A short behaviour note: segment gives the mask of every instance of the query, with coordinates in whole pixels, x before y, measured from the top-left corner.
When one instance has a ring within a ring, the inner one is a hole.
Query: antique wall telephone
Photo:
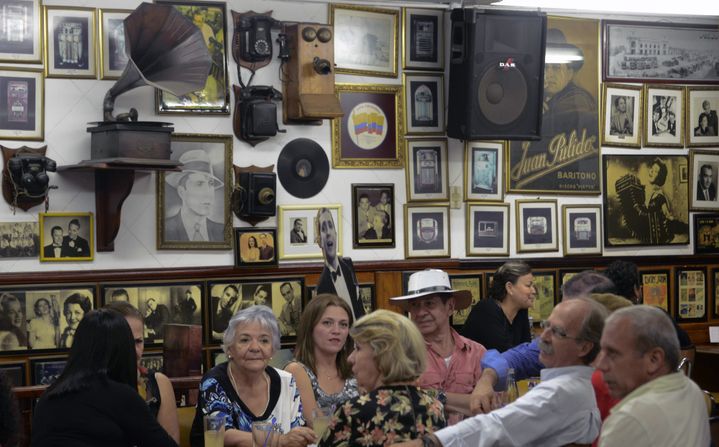
[[[26,211],[30,208],[45,202],[45,210],[47,211],[49,204],[47,197],[49,189],[56,189],[56,186],[50,186],[48,172],[55,172],[57,167],[56,162],[45,156],[46,146],[39,148],[30,148],[24,146],[18,149],[2,147],[3,158],[5,161],[2,179],[2,191],[5,199],[14,209],[18,207]]]
[[[261,14],[251,15],[248,14],[240,16],[237,22],[237,31],[239,34],[239,43],[240,59],[250,62],[254,62],[269,61],[272,57],[273,47],[271,33],[271,29],[278,26],[280,22],[268,15]]]

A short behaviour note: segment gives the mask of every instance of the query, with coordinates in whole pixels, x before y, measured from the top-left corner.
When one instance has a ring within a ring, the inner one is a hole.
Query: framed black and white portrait
[[[323,258],[323,253],[319,244],[321,232],[317,225],[318,212],[323,208],[327,208],[332,216],[332,222],[342,222],[341,204],[329,204],[325,205],[278,205],[278,238],[279,248],[277,252],[280,260],[293,259],[302,259]],[[341,256],[342,250],[342,233],[343,225],[338,224],[329,230],[328,238],[333,239],[336,243],[337,256]],[[303,238],[293,237],[293,231],[299,222],[305,233]]]
[[[362,303],[365,314],[369,314],[377,308],[376,305],[375,284],[359,284],[358,290],[359,292],[359,297]]]
[[[95,9],[91,8],[45,6],[45,34],[46,38],[45,47],[45,77],[70,78],[97,78],[96,64]]]
[[[405,257],[410,258],[437,257],[450,257],[449,205],[431,204],[424,205],[404,204],[405,216]]]
[[[99,30],[98,35],[100,39],[99,45],[100,51],[100,79],[118,79],[123,72],[128,61],[125,44],[124,19],[133,11],[129,10],[109,9],[99,9]]]
[[[579,255],[602,254],[601,207],[598,205],[562,205],[563,221],[563,242],[565,255]]]
[[[78,261],[91,261],[94,257],[94,226],[92,213],[39,213],[39,222],[40,244],[42,248],[40,252],[40,261],[55,262]]]
[[[719,198],[717,195],[717,186],[719,179],[719,153],[712,151],[691,150],[690,153],[689,169],[690,201],[690,209],[694,211],[719,211]]]
[[[405,129],[407,135],[439,135],[444,134],[445,130],[444,78],[442,74],[434,73],[413,73],[403,73],[403,81],[405,97]]]
[[[444,9],[437,9],[403,8],[403,69],[438,70],[444,69]]]
[[[479,203],[467,203],[466,225],[465,230],[467,239],[466,256],[508,256],[509,252],[510,214],[509,204]]]
[[[49,358],[31,359],[32,385],[50,385],[55,382],[62,372],[67,362],[66,358],[62,357]]]
[[[16,222],[0,222],[0,259],[7,258],[31,258],[38,257],[40,248],[39,227],[38,222],[26,221],[20,221]]]
[[[465,201],[501,201],[503,197],[504,173],[504,155],[506,148],[506,143],[497,141],[466,141],[465,146],[464,197]]]
[[[407,162],[406,166],[407,196],[407,201],[444,201],[449,199],[447,142],[445,139],[429,140],[414,139],[416,140],[407,140]]]
[[[4,0],[0,8],[2,19],[0,23],[0,62],[11,63],[42,63],[42,57],[42,8],[40,0]]]
[[[715,87],[687,87],[686,121],[687,137],[687,146],[693,147],[719,146],[719,122],[717,112],[719,108],[719,88]]]
[[[394,184],[352,184],[353,220],[353,248],[391,248],[395,246],[396,225],[394,204]]]
[[[629,147],[639,148],[641,144],[642,112],[642,87],[620,84],[603,84],[603,99],[604,109],[602,117],[602,144],[606,146]]]
[[[557,200],[517,200],[515,203],[516,214],[517,244],[517,252],[543,252],[558,251],[557,206]]]
[[[645,119],[643,125],[643,145],[647,147],[684,147],[685,137],[685,96],[686,88],[682,86],[664,85],[644,85],[644,103],[643,107]]]
[[[232,235],[231,216],[229,206],[232,181],[231,171],[232,161],[232,135],[172,134],[172,160],[176,160],[183,164],[182,171],[162,173],[157,176],[157,249],[232,249]]]

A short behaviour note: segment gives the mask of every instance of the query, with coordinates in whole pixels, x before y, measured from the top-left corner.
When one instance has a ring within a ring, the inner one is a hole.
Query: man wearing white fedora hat
[[[454,311],[470,307],[472,300],[471,292],[466,290],[453,290],[446,272],[434,269],[427,269],[410,275],[407,294],[390,300],[410,313],[410,317],[423,335],[427,349],[427,368],[418,381],[421,387],[439,390],[440,400],[445,402],[448,425],[454,424],[463,418],[462,413],[468,414],[470,395],[481,374],[481,359],[486,350],[482,345],[458,334],[450,325],[450,318]]]
[[[216,189],[223,186],[223,182],[214,175],[208,154],[204,150],[194,149],[181,154],[179,160],[183,165],[183,171],[167,173],[165,177],[166,182],[176,190],[182,202],[179,212],[165,219],[164,226],[164,239],[168,241],[200,241],[221,242],[225,240],[225,225],[209,219],[214,207]]]

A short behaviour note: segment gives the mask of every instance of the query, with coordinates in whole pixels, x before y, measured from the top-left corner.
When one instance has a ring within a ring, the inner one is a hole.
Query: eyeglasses
[[[554,326],[546,320],[540,322],[540,327],[544,330],[549,329],[554,337],[561,339],[580,340],[580,338],[568,336],[565,330],[557,326]]]

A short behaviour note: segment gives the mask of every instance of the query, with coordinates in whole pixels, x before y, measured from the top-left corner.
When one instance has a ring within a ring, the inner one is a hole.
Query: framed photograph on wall
[[[711,269],[711,276],[713,295],[712,318],[716,318],[719,317],[719,269]]]
[[[371,313],[373,311],[377,309],[375,289],[375,284],[359,284],[359,295],[365,314]]]
[[[323,257],[322,251],[318,243],[320,236],[317,232],[316,220],[320,209],[327,208],[330,212],[335,223],[335,234],[337,246],[337,256],[341,256],[342,250],[342,231],[343,225],[338,224],[342,221],[341,204],[330,204],[326,205],[278,205],[278,228],[279,260],[296,259],[314,259]],[[306,242],[292,242],[291,232],[299,218],[307,232]]]
[[[342,5],[330,2],[329,9],[329,19],[334,28],[334,62],[338,73],[387,77],[396,77],[398,72],[397,67],[397,40],[399,24],[399,11],[395,9],[388,9],[351,5]]]
[[[275,228],[269,228],[242,227],[244,228],[234,228],[235,258],[235,267],[248,267],[252,268],[266,266],[276,266],[278,261],[276,252],[277,242],[277,233]],[[307,222],[301,219],[297,219],[291,231],[291,240],[300,243],[307,243],[307,231],[305,230]]]
[[[0,72],[0,109],[7,111],[7,113],[0,114],[0,139],[42,141],[44,137],[44,80],[42,70],[38,69],[28,69],[18,70],[11,68],[2,68]]]
[[[537,271],[533,271],[534,284],[537,294],[532,307],[528,309],[529,316],[532,318],[533,322],[539,323],[548,318],[552,311],[556,301],[557,279],[554,271]]]
[[[557,206],[557,200],[517,200],[515,203],[516,214],[517,244],[517,252],[541,252],[558,251]]]
[[[45,75],[49,78],[97,78],[96,59],[96,17],[94,8],[87,8],[56,6],[45,6]]]
[[[403,166],[404,148],[403,110],[401,85],[363,84],[336,84],[335,87],[344,116],[332,119],[332,159],[334,168],[398,168]]]
[[[447,139],[429,140],[412,139],[407,141],[406,169],[407,201],[444,201],[449,200]]]
[[[641,148],[642,113],[642,87],[622,84],[604,83],[603,88],[602,141],[602,145],[607,146]]]
[[[444,70],[444,11],[440,9],[403,8],[402,46],[403,50],[403,69]]]
[[[176,160],[183,164],[182,170],[177,172],[160,172],[157,177],[157,249],[232,249],[232,219],[229,206],[233,180],[231,172],[232,166],[232,135],[179,134],[175,133],[171,136],[172,160]]]
[[[353,248],[390,248],[395,247],[396,223],[393,204],[394,194],[394,184],[352,184],[352,196]]]
[[[719,210],[719,196],[717,196],[717,187],[719,179],[719,152],[713,151],[690,150],[690,158],[689,164],[690,204],[690,209],[694,211]]]
[[[36,358],[30,360],[32,379],[32,385],[50,385],[55,382],[62,372],[67,362],[67,357],[52,357],[50,358]]]
[[[439,257],[450,257],[449,205],[440,204],[428,204],[424,205],[404,204],[405,216],[405,257],[410,258]]]
[[[640,279],[642,290],[643,304],[659,307],[669,312],[670,270],[646,270],[640,271]]]
[[[682,86],[662,85],[644,85],[644,102],[643,109],[644,113],[643,134],[643,145],[647,147],[684,147],[685,137],[685,96],[686,88]]]
[[[0,363],[0,374],[5,374],[9,381],[11,387],[18,387],[27,385],[26,372],[26,362],[24,361],[22,362],[4,362]]]
[[[227,19],[225,2],[169,0],[156,0],[156,3],[165,3],[170,4],[191,21],[201,30],[206,42],[208,50],[213,62],[204,89],[178,97],[169,92],[156,89],[155,101],[157,114],[217,114],[230,115],[230,102],[229,83],[227,67],[227,43],[232,41],[227,39],[226,23]]]
[[[482,275],[472,274],[453,274],[449,276],[451,288],[455,290],[470,290],[472,298],[470,306],[461,310],[455,310],[451,317],[451,323],[455,328],[459,328],[463,326],[472,309],[483,297],[482,280]]]
[[[100,79],[108,80],[113,79],[119,79],[127,64],[128,60],[126,53],[124,27],[124,19],[133,11],[129,10],[109,9],[99,9],[99,24],[98,35],[100,39]]]
[[[719,213],[693,213],[694,223],[694,254],[719,254]]]
[[[719,29],[714,25],[708,25],[630,21],[603,20],[602,41],[603,57],[602,64],[604,81],[627,82],[660,82],[690,84],[719,83],[719,72],[713,69],[713,62],[719,60],[719,47],[715,44],[719,38]]]
[[[688,180],[682,173],[689,162],[686,155],[603,155],[604,174],[603,219],[605,247],[677,245],[689,243]]]
[[[22,222],[0,222],[0,253],[0,259],[9,258],[33,258],[38,257],[40,249],[39,226],[37,222],[27,221]]]
[[[706,275],[707,271],[705,267],[675,268],[675,300],[676,318],[678,322],[702,321],[706,321],[707,317],[707,282]]]
[[[40,255],[40,261],[56,262],[77,261],[90,261],[94,259],[94,225],[92,213],[39,213],[39,222],[40,244],[42,248]]]
[[[3,5],[3,22],[0,26],[0,62],[7,63],[42,63],[42,9],[40,0],[4,0]]]
[[[565,255],[582,255],[597,254],[601,255],[602,249],[601,207],[597,205],[562,205],[563,223],[563,242]]]
[[[466,256],[508,256],[510,232],[509,220],[510,208],[509,204],[481,203],[466,203],[466,224],[465,228],[466,238]]]
[[[687,87],[686,121],[687,137],[687,147],[696,147],[719,146],[719,122],[717,114],[717,110],[719,107],[719,87]]]
[[[405,104],[404,111],[405,130],[407,135],[440,135],[445,133],[445,110],[444,87],[444,75],[436,73],[430,73],[412,72],[403,74],[403,80]]]
[[[506,148],[506,142],[488,141],[466,141],[465,146],[464,201],[501,201],[503,197],[504,173],[504,155]]]

